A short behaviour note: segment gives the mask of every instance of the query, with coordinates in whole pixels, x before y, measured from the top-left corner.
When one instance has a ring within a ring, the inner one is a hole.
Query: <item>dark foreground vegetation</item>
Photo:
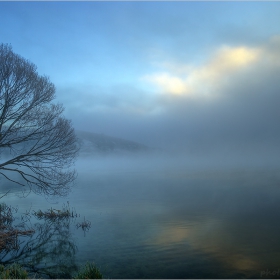
[[[15,263],[6,267],[2,265],[0,265],[0,279],[30,279],[30,277],[27,271],[20,265]],[[71,279],[101,279],[103,278],[101,273],[97,267],[93,264],[91,263],[87,263],[84,267],[79,270],[78,273]]]

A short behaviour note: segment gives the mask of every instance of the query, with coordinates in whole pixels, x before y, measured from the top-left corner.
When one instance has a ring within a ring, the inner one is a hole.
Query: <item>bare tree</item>
[[[71,168],[78,151],[77,140],[70,121],[66,119],[62,116],[63,108],[61,104],[55,104],[51,103],[55,96],[55,86],[50,82],[48,77],[41,76],[37,73],[36,66],[20,56],[14,53],[10,45],[0,44],[0,174],[10,181],[23,186],[28,185],[34,192],[50,195],[64,195],[68,193],[71,184],[77,175]]]

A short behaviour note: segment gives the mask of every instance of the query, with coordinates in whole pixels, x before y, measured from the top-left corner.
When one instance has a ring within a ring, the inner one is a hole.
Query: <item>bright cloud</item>
[[[212,90],[216,90],[219,85],[224,83],[223,81],[227,80],[228,76],[233,74],[257,61],[260,56],[261,52],[259,48],[235,47],[224,46],[219,49],[204,65],[193,67],[189,65],[176,65],[180,69],[190,69],[185,73],[180,75],[173,70],[177,67],[173,65],[173,66],[169,68],[169,72],[165,72],[153,73],[149,75],[146,75],[141,79],[154,85],[159,92],[175,95],[195,95],[208,93]]]
[[[258,57],[259,51],[259,49],[257,49],[242,47],[233,48],[229,47],[224,47],[219,50],[217,54],[212,61],[209,66],[215,71],[220,72],[224,70],[229,71],[234,70],[247,65],[254,61]]]
[[[198,81],[202,80],[206,80],[213,81],[223,77],[226,73],[227,75],[239,70],[249,65],[253,62],[258,58],[258,54],[260,53],[258,49],[251,49],[244,47],[233,48],[227,47],[223,47],[218,51],[210,61],[210,62],[205,65],[194,70],[190,77]]]
[[[155,73],[157,74],[148,75],[143,78],[143,79],[156,85],[162,90],[169,93],[177,95],[184,93],[189,90],[188,89],[187,84],[179,77],[177,77],[168,73]]]

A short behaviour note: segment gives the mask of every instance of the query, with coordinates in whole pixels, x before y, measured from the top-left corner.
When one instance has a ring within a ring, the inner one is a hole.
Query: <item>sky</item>
[[[280,155],[280,77],[280,2],[174,2],[116,2],[34,2],[0,2],[0,33],[1,43],[10,43],[14,51],[37,65],[39,74],[47,75],[56,87],[56,102],[63,103],[65,110],[64,115],[72,120],[73,126],[77,129],[119,137],[140,142],[147,145],[199,154],[207,151],[222,152],[236,151],[261,156]]]

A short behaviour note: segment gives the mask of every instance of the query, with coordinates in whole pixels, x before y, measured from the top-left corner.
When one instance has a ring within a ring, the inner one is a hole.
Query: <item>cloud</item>
[[[87,84],[79,85],[64,87],[60,87],[57,94],[58,98],[65,106],[67,110],[81,110],[85,113],[97,113],[126,112],[130,114],[141,114],[139,115],[150,113],[152,114],[157,111],[157,107],[154,103],[154,97],[139,89],[134,86],[127,84],[122,84],[105,87]]]
[[[203,151],[212,147],[229,150],[238,148],[252,152],[257,147],[256,142],[260,144],[258,152],[267,151],[280,140],[280,132],[277,128],[277,121],[280,117],[280,113],[277,105],[280,101],[279,91],[280,87],[279,79],[280,71],[280,40],[278,35],[258,46],[251,47],[243,45],[239,46],[228,46],[224,45],[217,48],[208,59],[198,65],[187,63],[176,63],[168,61],[158,62],[158,67],[162,67],[160,71],[145,75],[143,79],[155,87],[158,106],[162,107],[161,118],[157,120],[157,132],[166,143],[172,143],[173,147],[185,147],[189,150]]]
[[[168,73],[155,73],[157,74],[147,75],[142,78],[142,79],[152,83],[153,84],[157,85],[162,91],[177,95],[187,92],[187,86],[185,82],[179,77],[174,76]]]
[[[219,154],[229,159],[239,154],[250,159],[274,159],[278,157],[280,152],[277,146],[280,140],[279,120],[280,88],[279,78],[280,72],[280,37],[276,36],[263,44],[251,47],[245,45],[233,46],[224,45],[220,46],[202,63],[195,65],[193,61],[186,63],[174,63],[175,59],[168,61],[159,61],[156,71],[142,75],[140,83],[98,87],[94,85],[86,86],[79,85],[68,88],[58,90],[58,95],[65,106],[67,116],[72,119],[77,128],[90,131],[97,132],[141,142],[148,145],[176,150],[195,155],[205,155],[209,152]]]
[[[211,88],[211,85],[215,90],[220,85],[222,85],[224,80],[229,76],[253,64],[259,58],[260,50],[256,49],[248,48],[243,46],[239,47],[232,47],[226,46],[220,48],[210,61],[204,65],[192,71],[187,79],[187,83],[193,84],[194,91],[198,91],[202,90],[202,84]]]
[[[143,81],[148,82],[155,86],[159,92],[167,94],[184,95],[194,95],[198,96],[202,94],[211,94],[210,90],[217,90],[217,87],[222,84],[224,80],[227,80],[228,75],[231,75],[251,65],[259,59],[261,52],[259,48],[251,48],[244,46],[235,47],[223,46],[202,65],[196,67],[186,64],[172,65],[171,63],[167,64],[171,70],[170,72],[162,72],[149,74],[142,77]],[[180,75],[178,75],[178,71],[175,69],[187,69]]]

